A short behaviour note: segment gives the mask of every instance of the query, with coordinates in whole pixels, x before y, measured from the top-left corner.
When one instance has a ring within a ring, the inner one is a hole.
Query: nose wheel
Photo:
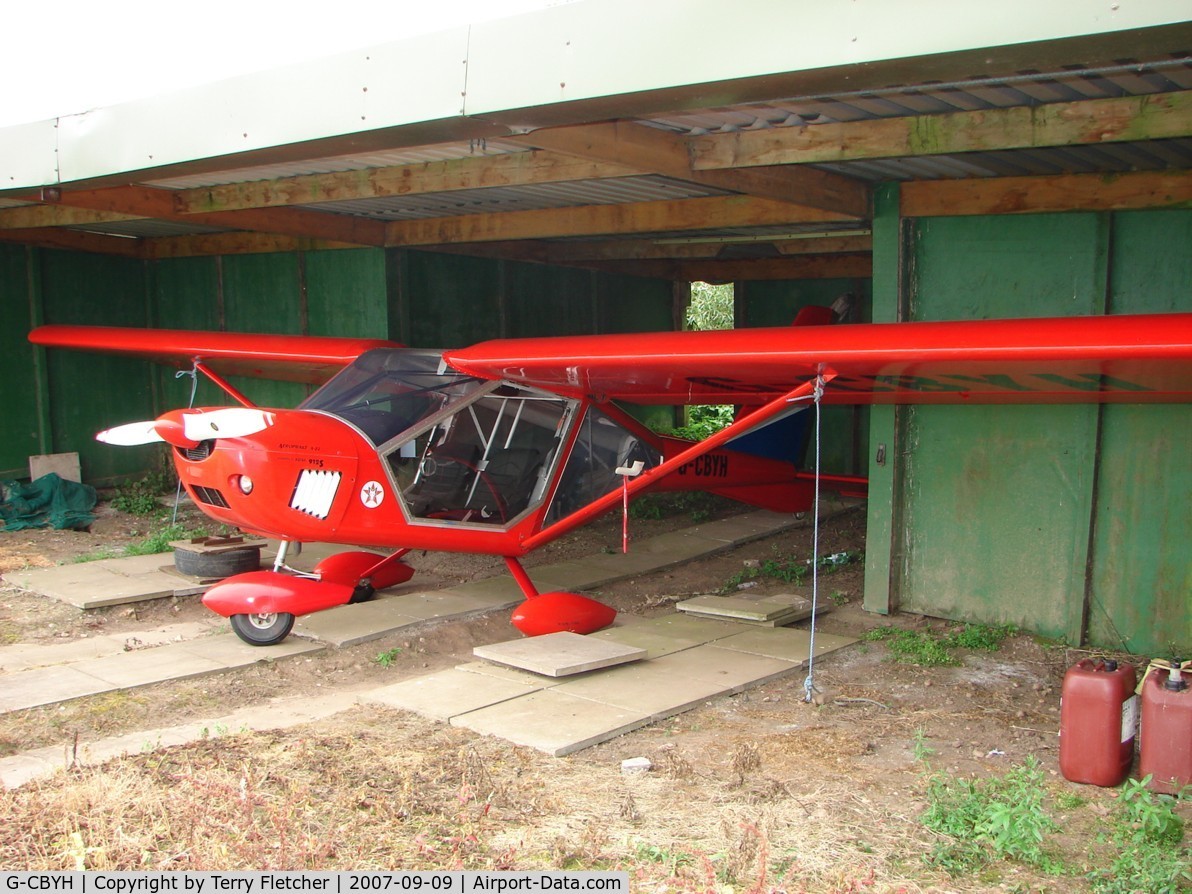
[[[234,614],[230,616],[230,623],[237,636],[245,642],[254,646],[267,646],[281,642],[290,632],[295,621],[295,615],[285,612],[275,613],[243,614]]]

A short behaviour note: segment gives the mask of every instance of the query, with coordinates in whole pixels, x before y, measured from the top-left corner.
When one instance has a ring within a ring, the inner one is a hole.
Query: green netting
[[[86,529],[95,519],[90,511],[97,504],[96,490],[91,486],[63,479],[54,473],[49,473],[28,484],[10,480],[0,481],[0,516],[7,532],[26,528],[51,526],[56,529]]]

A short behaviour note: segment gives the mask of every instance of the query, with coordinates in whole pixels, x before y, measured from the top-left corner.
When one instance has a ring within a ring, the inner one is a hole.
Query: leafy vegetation
[[[943,634],[928,630],[909,630],[887,625],[871,629],[862,638],[867,641],[885,641],[895,661],[928,667],[937,666],[958,666],[962,663],[952,650],[960,648],[987,651],[997,651],[1005,639],[1017,631],[1013,625],[984,625],[967,623],[958,628]]]
[[[1044,807],[1044,773],[1034,756],[1002,776],[985,779],[959,779],[943,773],[932,773],[927,780],[928,807],[921,820],[926,827],[942,836],[926,859],[931,864],[956,875],[970,873],[997,859],[1014,859],[1047,872],[1059,872],[1063,865],[1043,849],[1045,834],[1059,829]]]
[[[1174,894],[1192,889],[1192,848],[1182,846],[1184,822],[1173,810],[1178,798],[1153,793],[1146,788],[1148,778],[1141,780],[1127,779],[1119,793],[1111,819],[1100,839],[1112,843],[1114,858],[1109,867],[1091,872],[1088,877],[1096,894],[1132,894],[1143,891],[1153,894]]]
[[[119,485],[116,493],[109,501],[112,508],[125,513],[141,516],[150,515],[162,508],[158,499],[164,495],[173,493],[176,486],[176,480],[172,475],[162,471],[149,473],[140,480]]]
[[[74,556],[73,563],[82,563],[104,559],[157,554],[171,551],[170,542],[178,540],[184,540],[208,535],[210,532],[201,528],[192,528],[179,524],[171,524],[159,528],[143,539],[129,544],[122,549],[109,548]]]
[[[396,647],[378,653],[374,660],[379,666],[387,668],[396,662],[402,651],[401,648]]]
[[[761,561],[754,565],[748,565],[728,579],[720,589],[723,594],[739,589],[744,583],[761,578],[768,578],[801,586],[811,574],[811,558],[802,560],[792,556],[775,556]],[[864,560],[864,554],[859,552],[843,552],[819,558],[818,564],[823,573],[832,573],[847,565]]]

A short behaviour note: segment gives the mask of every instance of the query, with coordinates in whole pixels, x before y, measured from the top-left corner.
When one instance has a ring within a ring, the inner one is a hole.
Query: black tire
[[[174,562],[177,571],[183,574],[200,578],[224,578],[245,572],[258,570],[260,566],[260,546],[253,546],[217,552],[199,552],[175,547]]]
[[[295,616],[290,613],[279,613],[255,614],[237,614],[230,616],[230,623],[237,636],[245,642],[254,646],[266,646],[279,643],[290,633],[295,621]]]

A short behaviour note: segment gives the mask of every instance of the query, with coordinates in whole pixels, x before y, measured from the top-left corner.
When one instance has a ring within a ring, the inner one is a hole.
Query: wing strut
[[[529,551],[583,525],[612,508],[626,496],[630,497],[688,462],[721,446],[733,438],[787,410],[791,402],[815,398],[817,388],[822,394],[822,386],[834,377],[835,373],[825,372],[768,402],[715,434],[642,473],[625,485],[624,491],[620,488],[611,491],[579,510],[525,540],[522,546]]]

